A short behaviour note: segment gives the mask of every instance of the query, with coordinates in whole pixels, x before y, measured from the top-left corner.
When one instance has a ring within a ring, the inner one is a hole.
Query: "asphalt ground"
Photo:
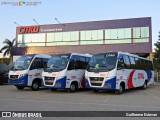
[[[29,88],[25,88],[24,90],[17,90],[14,86],[6,85],[1,85],[0,88],[0,111],[160,111],[160,83],[157,83],[154,85],[149,86],[145,91],[140,88],[133,89],[125,91],[124,93],[120,95],[114,94],[114,92],[110,91],[101,91],[97,93],[92,92],[94,91],[88,90],[80,90],[74,93],[69,93],[65,90],[50,91],[52,90],[42,88],[38,91],[33,91]],[[85,118],[81,117],[83,118],[74,118],[83,120]],[[151,118],[140,118],[143,119],[147,119],[151,120]],[[62,119],[66,119],[64,118],[57,118],[57,120]],[[91,118],[86,118],[89,119],[93,119]],[[102,118],[97,118],[100,119],[104,119]],[[136,118],[132,118],[133,120]],[[154,118],[152,119],[156,119],[158,118]],[[128,118],[123,118],[126,119]]]

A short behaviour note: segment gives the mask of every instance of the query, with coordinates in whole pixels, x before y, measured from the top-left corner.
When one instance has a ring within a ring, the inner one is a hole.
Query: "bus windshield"
[[[14,71],[19,70],[24,70],[28,69],[29,66],[34,56],[32,55],[26,55],[28,56],[23,56],[21,57],[16,61],[11,69],[12,70]]]
[[[56,55],[51,57],[48,62],[46,67],[44,68],[44,72],[55,72],[53,71],[57,72],[62,70],[65,69],[68,63],[70,56],[69,54],[65,54],[63,55]]]
[[[88,66],[87,71],[92,72],[104,72],[109,71],[115,68],[116,67],[117,57],[117,53],[104,53],[102,54],[98,54],[93,56],[90,61]]]

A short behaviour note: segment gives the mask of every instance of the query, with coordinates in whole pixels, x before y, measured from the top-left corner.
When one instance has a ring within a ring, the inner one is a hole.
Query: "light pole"
[[[64,24],[63,24],[56,18],[54,19],[60,24],[64,26],[66,25]]]
[[[37,25],[41,25],[34,19],[33,20]]]
[[[17,25],[18,26],[22,26],[16,22],[13,23]]]

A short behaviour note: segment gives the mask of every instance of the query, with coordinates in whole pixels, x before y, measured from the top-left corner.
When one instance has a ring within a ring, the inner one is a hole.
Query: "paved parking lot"
[[[139,89],[141,88],[131,90],[127,90],[127,91],[120,95],[117,95],[113,93],[115,92],[105,91],[100,91],[99,93],[95,93],[89,90],[81,90],[75,93],[68,93],[68,92],[64,90],[52,91],[48,89],[41,89],[38,91],[31,91],[31,89],[27,88],[23,90],[18,90],[13,86],[8,85],[4,85],[0,86],[0,111],[33,111],[56,111],[95,111],[93,110],[100,111],[153,111],[160,111],[160,84],[158,83],[157,82],[155,86],[150,86],[148,89],[144,90]]]

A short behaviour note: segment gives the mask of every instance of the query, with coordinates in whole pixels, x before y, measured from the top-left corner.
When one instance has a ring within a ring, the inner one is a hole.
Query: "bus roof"
[[[25,55],[22,56],[41,56],[48,57],[52,57],[50,55],[42,54],[29,54]]]
[[[152,61],[150,59],[141,57],[135,54],[132,54],[127,52],[123,52],[119,51],[120,52],[108,51],[110,52],[100,53],[94,54],[96,55],[109,53],[116,53],[121,54],[119,53],[127,55],[134,57],[140,58],[143,59]]]
[[[77,53],[66,53],[62,54],[55,54],[51,56],[58,55],[76,55],[88,57],[92,57],[94,55],[89,54],[85,54]]]

